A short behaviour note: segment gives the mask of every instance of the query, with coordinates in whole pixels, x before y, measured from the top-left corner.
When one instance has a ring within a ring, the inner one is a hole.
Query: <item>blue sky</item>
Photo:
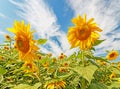
[[[44,45],[39,47],[42,49],[40,50],[46,53],[52,52],[54,55],[58,55],[62,52],[66,54],[67,55],[69,55],[78,50],[77,48],[70,50],[69,51],[70,45],[69,43],[68,43],[66,35],[68,30],[68,27],[74,25],[70,22],[72,18],[78,15],[82,15],[86,13],[88,19],[92,17],[93,17],[98,24],[103,30],[101,34],[101,38],[99,39],[106,39],[102,44],[96,47],[96,53],[97,55],[104,54],[106,50],[110,50],[114,49],[116,50],[120,50],[120,34],[119,36],[120,30],[120,0],[19,0],[19,3],[18,0],[0,0],[0,35],[1,33],[0,39],[0,43],[3,43],[5,34],[9,34],[13,36],[13,34],[7,31],[6,28],[11,27],[12,27],[14,20],[25,20],[26,23],[30,23],[31,24],[31,28],[36,30],[35,37],[36,38],[44,38],[48,39],[47,43]]]

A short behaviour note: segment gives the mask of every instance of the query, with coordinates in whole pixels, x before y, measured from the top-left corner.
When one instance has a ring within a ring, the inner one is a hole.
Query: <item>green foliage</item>
[[[37,83],[32,86],[31,86],[27,84],[20,84],[10,89],[37,89],[41,87],[41,83],[39,82]]]
[[[91,83],[89,87],[87,88],[90,89],[108,89],[107,86],[101,83]]]
[[[0,44],[1,48],[0,49],[0,89],[45,89],[49,86],[47,85],[54,85],[55,87],[59,86],[60,88],[69,89],[105,89],[120,88],[120,84],[118,80],[120,77],[120,70],[118,67],[118,63],[115,63],[114,65],[103,56],[94,56],[93,49],[95,52],[94,48],[92,48],[89,50],[87,50],[75,52],[71,55],[67,57],[64,53],[63,55],[63,53],[56,57],[55,57],[51,55],[39,52],[36,52],[36,56],[37,55],[34,62],[38,70],[36,71],[38,72],[26,72],[26,70],[31,69],[32,71],[32,67],[28,65],[27,68],[24,68],[24,62],[19,60],[19,54],[17,50],[13,47],[14,40],[9,40],[11,41],[5,41],[5,44]],[[37,42],[38,46],[39,44],[41,45],[46,43],[47,41],[47,39],[38,39]],[[97,40],[94,45],[94,46],[98,45],[104,41],[105,40]],[[111,78],[110,77],[113,72],[116,74],[115,77]],[[4,45],[5,46],[9,47],[9,49],[4,49]],[[59,83],[59,81],[64,81],[63,84]]]
[[[108,85],[108,89],[120,89],[120,83],[118,82],[112,82],[112,83],[109,87]]]
[[[96,46],[100,44],[104,41],[106,40],[96,40],[94,44],[92,45],[95,46]]]
[[[93,76],[94,72],[97,70],[97,67],[93,65],[89,65],[85,67],[81,66],[78,66],[74,68],[71,68],[82,76],[81,77],[85,78],[89,83],[90,83],[93,78]]]
[[[1,67],[0,68],[0,75],[2,75],[6,73],[7,71],[7,70]]]
[[[38,45],[45,44],[47,41],[47,39],[38,39],[37,42]]]

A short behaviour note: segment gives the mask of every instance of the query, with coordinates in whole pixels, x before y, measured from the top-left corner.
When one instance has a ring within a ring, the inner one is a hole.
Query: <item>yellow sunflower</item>
[[[7,33],[5,36],[6,40],[10,41],[11,39],[11,38]]]
[[[64,81],[55,81],[53,82],[48,82],[50,83],[47,82],[45,86],[46,88],[47,89],[61,89],[65,88],[66,82]]]
[[[106,57],[108,60],[113,60],[117,59],[117,58],[119,55],[118,51],[113,50],[109,52]]]
[[[23,65],[24,71],[27,73],[32,72],[33,73],[38,72],[38,68],[37,68],[35,63],[33,62],[25,62]]]
[[[73,18],[72,21],[74,25],[74,26],[69,28],[67,38],[68,36],[68,40],[71,45],[72,48],[77,47],[79,46],[81,50],[85,50],[91,48],[94,43],[94,42],[101,36],[97,33],[102,31],[97,25],[94,21],[94,18],[92,18],[87,21],[86,19],[86,15],[84,15],[83,19],[80,15],[76,18]]]
[[[116,77],[116,74],[113,72],[110,76],[110,80],[111,79]]]
[[[4,50],[9,50],[10,48],[8,46],[4,46]]]
[[[25,25],[24,22],[25,21],[19,22],[20,21],[15,21],[14,24],[13,28],[10,28],[6,29],[14,33],[15,35],[15,40],[16,42],[15,43],[16,47],[19,52],[19,59],[29,62],[33,61],[34,57],[35,58],[37,50],[39,49],[35,44],[35,40],[33,40],[33,32],[30,31],[30,24]]]

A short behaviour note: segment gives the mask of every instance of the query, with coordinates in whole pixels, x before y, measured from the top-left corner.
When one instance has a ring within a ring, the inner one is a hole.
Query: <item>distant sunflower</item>
[[[109,52],[106,57],[108,60],[113,60],[117,59],[117,58],[119,55],[118,51],[112,50],[114,51]]]
[[[110,77],[110,79],[117,77],[115,76],[117,75],[113,72],[109,77]]]
[[[27,73],[32,72],[33,73],[38,72],[38,68],[37,68],[35,63],[33,62],[25,62],[23,65],[24,71]]]
[[[33,60],[35,57],[36,56],[35,53],[39,48],[34,44],[35,42],[33,39],[33,32],[30,31],[30,24],[25,25],[24,22],[25,21],[19,22],[20,21],[15,21],[14,24],[13,28],[9,28],[7,29],[15,34],[15,40],[16,42],[15,43],[16,47],[19,52],[19,59],[29,62],[33,61]]]
[[[46,83],[45,87],[47,88],[45,89],[61,89],[65,88],[66,82],[64,81],[58,81],[54,82]]]
[[[83,50],[91,48],[94,43],[100,36],[97,32],[97,31],[100,32],[102,31],[97,25],[94,21],[94,18],[91,18],[91,19],[87,21],[86,19],[86,15],[85,14],[83,19],[80,15],[76,18],[73,18],[72,21],[75,26],[69,28],[67,38],[68,36],[68,40],[70,43],[72,48],[79,46],[81,50]]]
[[[11,39],[10,35],[6,34],[5,36],[6,40],[10,41]]]

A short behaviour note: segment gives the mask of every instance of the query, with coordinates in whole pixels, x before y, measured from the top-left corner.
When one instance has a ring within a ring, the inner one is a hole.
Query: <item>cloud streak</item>
[[[0,17],[3,18],[8,18],[2,13],[0,13]]]
[[[78,14],[83,15],[85,13],[87,14],[88,18],[94,17],[96,22],[97,22],[99,26],[103,29],[103,32],[101,34],[101,39],[106,39],[103,43],[96,47],[97,53],[100,54],[104,53],[106,51],[104,50],[109,50],[113,49],[120,50],[120,39],[119,41],[120,37],[119,33],[120,31],[120,18],[119,20],[120,16],[120,0],[75,0],[77,1],[73,0],[66,0],[69,5],[73,10],[75,14],[76,17]]]
[[[20,9],[17,13],[18,13],[18,15],[31,24],[32,28],[36,30],[40,38],[46,38],[48,39],[47,43],[43,46],[40,47],[42,51],[46,53],[51,52],[55,55],[53,56],[58,56],[61,52],[66,53],[68,55],[74,51],[76,50],[69,50],[70,46],[68,42],[66,37],[66,33],[61,30],[59,25],[57,23],[57,18],[53,10],[42,0],[24,0],[24,2],[16,2],[12,0],[8,0],[15,5],[19,6],[19,10]],[[56,41],[55,39],[56,37]]]

